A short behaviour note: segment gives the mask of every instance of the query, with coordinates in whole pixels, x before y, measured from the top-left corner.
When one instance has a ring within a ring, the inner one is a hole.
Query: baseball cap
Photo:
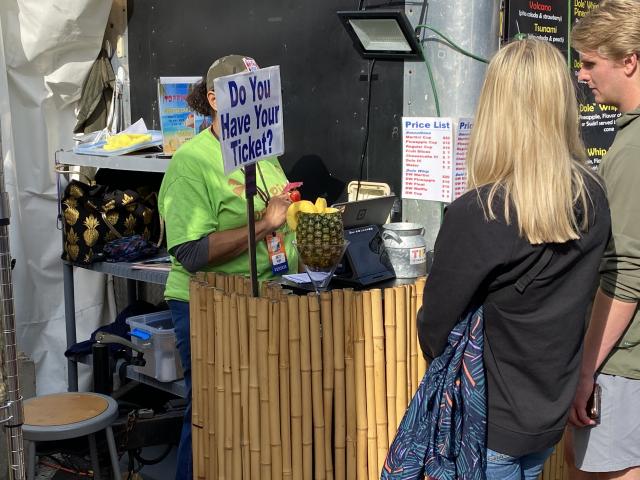
[[[255,70],[259,68],[254,59],[250,57],[241,55],[228,55],[214,61],[208,70],[206,78],[206,85],[207,91],[213,90],[214,84],[214,80],[220,77],[247,71]]]

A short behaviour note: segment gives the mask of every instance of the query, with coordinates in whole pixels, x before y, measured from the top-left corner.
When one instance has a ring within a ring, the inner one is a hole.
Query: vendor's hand
[[[587,410],[586,408],[587,402],[593,390],[594,383],[593,380],[593,376],[581,376],[572,405],[569,412],[569,422],[576,427],[583,427],[596,424],[596,422],[587,415]]]
[[[289,206],[292,203],[288,194],[281,194],[270,198],[263,220],[265,221],[268,227],[269,231],[274,231],[284,224],[286,217],[286,213]]]

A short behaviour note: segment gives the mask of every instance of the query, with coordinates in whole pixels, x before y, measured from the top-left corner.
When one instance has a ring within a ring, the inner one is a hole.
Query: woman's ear
[[[217,112],[217,108],[216,95],[214,91],[211,90],[207,92],[207,96],[208,102],[211,108],[216,112]]]

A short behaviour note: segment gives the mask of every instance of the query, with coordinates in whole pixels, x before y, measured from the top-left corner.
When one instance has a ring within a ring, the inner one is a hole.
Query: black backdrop
[[[311,200],[323,193],[330,202],[346,197],[346,182],[358,178],[360,158],[365,134],[369,62],[360,58],[338,19],[335,11],[357,9],[357,0],[238,0],[221,2],[212,0],[168,1],[157,0],[133,1],[128,3],[128,32],[132,121],[142,117],[150,128],[159,128],[157,114],[156,81],[159,76],[203,75],[213,60],[227,54],[236,53],[254,57],[260,66],[280,65],[283,94],[285,153],[280,160],[290,179],[304,181],[303,196]],[[373,72],[368,160],[364,170],[364,179],[388,182],[396,193],[401,192],[401,121],[403,106],[403,62],[378,61]]]

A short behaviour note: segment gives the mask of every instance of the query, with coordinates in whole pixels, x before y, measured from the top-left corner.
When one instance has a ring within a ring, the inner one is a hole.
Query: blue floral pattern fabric
[[[414,480],[426,478],[436,480],[486,480],[486,426],[487,408],[485,376],[483,358],[484,335],[483,328],[483,309],[481,307],[465,316],[454,328],[448,338],[448,344],[443,353],[432,361],[404,416],[387,456],[381,475],[381,480]]]

